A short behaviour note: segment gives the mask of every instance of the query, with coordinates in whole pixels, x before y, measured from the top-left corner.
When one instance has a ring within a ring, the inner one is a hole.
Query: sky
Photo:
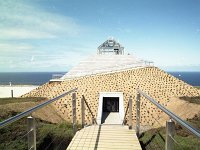
[[[125,52],[145,60],[153,61],[154,65],[166,71],[200,71],[200,0],[108,0],[39,0],[0,0],[0,72],[40,72],[67,71],[84,59],[91,55],[96,53],[97,47],[110,37],[113,37],[121,43],[125,48]]]

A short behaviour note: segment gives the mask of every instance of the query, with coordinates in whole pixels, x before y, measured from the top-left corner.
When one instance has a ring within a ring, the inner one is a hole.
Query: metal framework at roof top
[[[112,38],[111,38],[107,40],[102,44],[98,47],[97,52],[98,55],[112,54],[113,55],[124,55],[124,48],[120,43],[116,41]]]

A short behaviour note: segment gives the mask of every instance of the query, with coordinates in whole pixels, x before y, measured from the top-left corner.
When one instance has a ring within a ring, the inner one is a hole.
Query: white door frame
[[[124,105],[123,96],[123,92],[100,92],[99,95],[100,93],[99,100],[98,112],[97,117],[97,124],[100,125],[101,123],[102,115],[103,111],[102,113],[103,109],[102,111],[103,107],[102,109],[103,105],[103,97],[119,97],[119,111],[120,121],[121,125],[123,123],[124,115]]]

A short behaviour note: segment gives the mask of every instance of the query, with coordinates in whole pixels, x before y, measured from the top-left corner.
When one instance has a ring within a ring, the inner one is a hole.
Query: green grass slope
[[[166,136],[164,127],[156,129],[152,129],[141,134],[140,139],[139,139],[143,150],[147,150],[162,149],[164,150],[165,148],[165,136]],[[199,150],[200,146],[200,140],[196,137],[184,129],[179,125],[176,125],[175,130],[176,133],[174,138],[176,142],[174,142],[174,149],[177,150]],[[186,121],[191,124],[194,127],[198,129],[200,129],[200,113],[193,118]]]
[[[68,145],[72,139],[73,135],[71,124],[71,123],[62,122],[55,124],[56,123],[51,123],[41,119],[36,118],[37,149],[40,150],[48,149],[49,150],[59,149],[60,150],[65,150]],[[26,118],[23,118],[7,126],[0,129],[0,149],[13,150],[13,149],[20,150],[24,150],[28,149],[27,140],[27,125]],[[8,105],[14,103],[28,103],[29,101],[34,102],[40,102],[44,100],[43,98],[15,98],[13,99],[0,99],[0,105]],[[4,111],[3,113],[0,113],[0,121],[2,121],[19,113],[14,110],[5,111],[5,109],[2,110],[0,109],[1,112]]]

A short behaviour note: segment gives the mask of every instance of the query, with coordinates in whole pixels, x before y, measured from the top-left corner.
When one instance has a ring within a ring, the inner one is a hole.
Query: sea
[[[179,79],[184,81],[189,84],[195,86],[200,86],[200,72],[167,72],[170,74],[176,77],[176,78],[180,78]]]
[[[1,72],[0,75],[0,85],[10,85],[10,81],[12,85],[41,85],[47,82],[51,79],[53,74],[64,74],[67,72]],[[196,86],[200,86],[200,72],[167,72],[170,74],[182,80],[191,85]]]
[[[0,85],[10,85],[10,82],[13,85],[41,85],[47,82],[51,79],[52,79],[53,75],[58,74],[66,74],[63,72],[1,72],[0,75]]]

